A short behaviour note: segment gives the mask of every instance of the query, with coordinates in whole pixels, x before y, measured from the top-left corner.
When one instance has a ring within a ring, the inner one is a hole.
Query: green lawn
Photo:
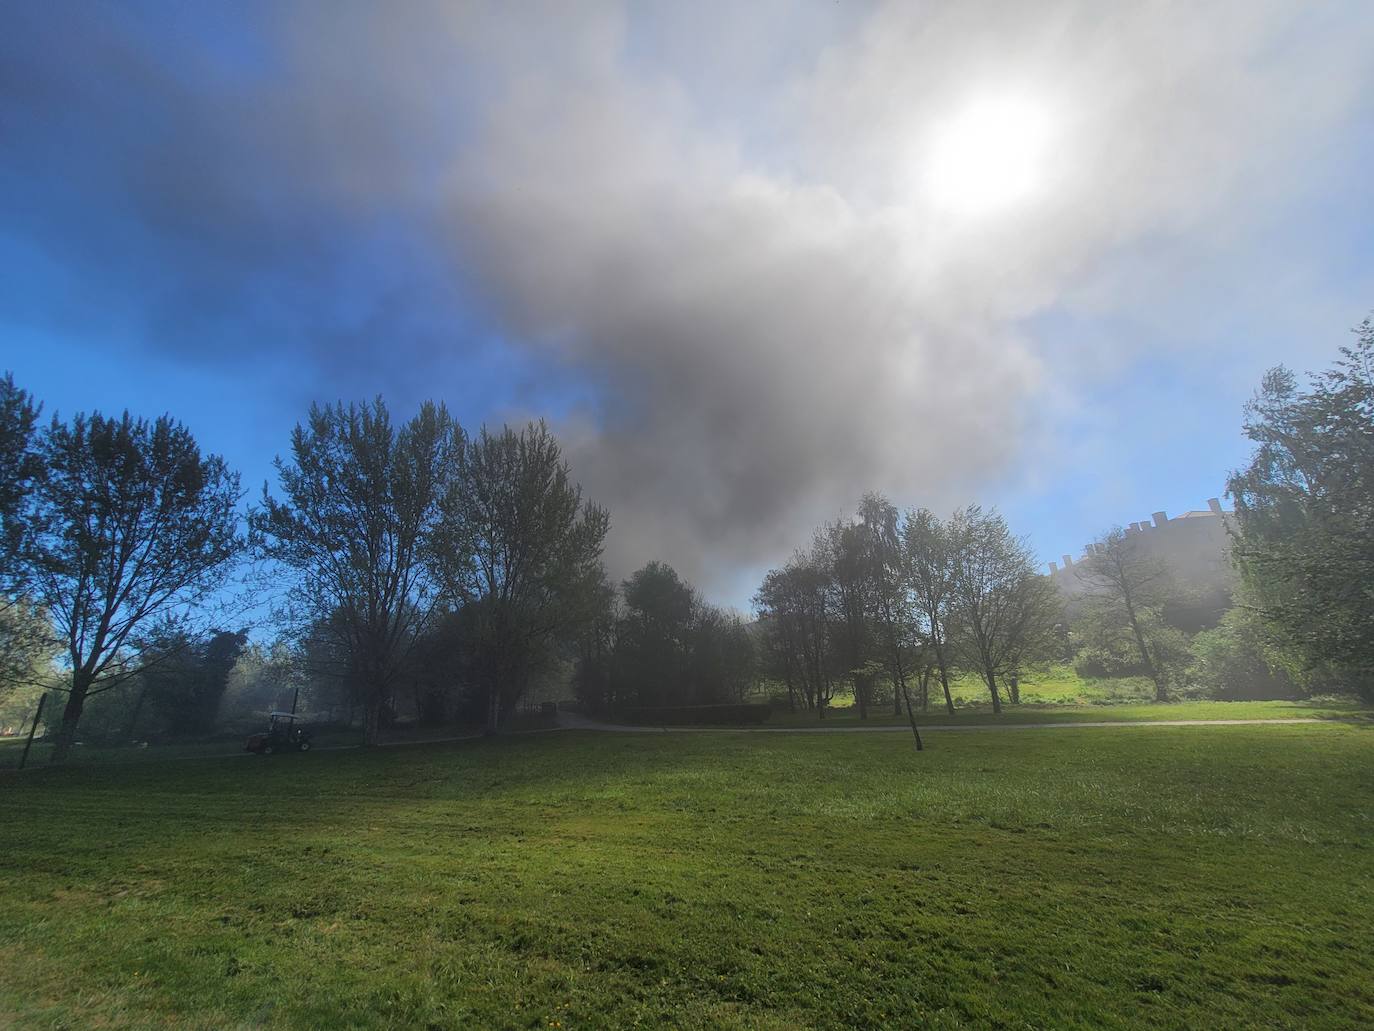
[[[1145,677],[1098,678],[1080,677],[1070,665],[1061,665],[1024,674],[1019,685],[1022,704],[1057,705],[1113,705],[1151,702],[1154,697],[1154,684]],[[981,678],[974,674],[956,672],[951,679],[951,696],[957,708],[990,706],[988,690]],[[944,706],[942,692],[937,680],[930,685],[932,708]],[[852,704],[852,697],[845,689],[835,695],[834,708],[845,708]],[[776,694],[785,694],[785,686],[773,682],[770,689]],[[1009,697],[1005,683],[1001,690],[1004,701]]]
[[[994,714],[989,706],[958,706],[954,715],[948,715],[942,706],[918,715],[918,726],[1110,722],[1137,722],[1163,720],[1296,719],[1306,718],[1374,721],[1374,710],[1355,701],[1336,699],[1320,699],[1308,701],[1258,701],[1236,702],[1197,701],[1165,704],[1148,703],[1101,706],[1085,705],[1005,704],[1001,715]],[[819,720],[815,712],[774,711],[767,725],[806,727],[819,726],[908,725],[907,715],[895,715],[888,706],[871,709],[867,721],[860,721],[856,710],[851,705],[827,710],[824,721]]]
[[[940,735],[919,755],[901,735],[555,734],[443,746],[0,773],[0,1024],[24,1027],[517,1027],[674,1026],[1353,1027],[1374,1024],[1374,965],[1367,918],[1374,909],[1374,726],[1336,723],[1306,726],[1117,729]]]

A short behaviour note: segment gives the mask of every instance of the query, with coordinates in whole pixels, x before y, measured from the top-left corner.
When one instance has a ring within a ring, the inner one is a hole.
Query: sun
[[[1008,209],[1033,199],[1043,187],[1052,126],[1044,107],[1019,95],[981,98],[934,125],[925,158],[928,190],[933,201],[942,208],[962,214],[982,214]]]

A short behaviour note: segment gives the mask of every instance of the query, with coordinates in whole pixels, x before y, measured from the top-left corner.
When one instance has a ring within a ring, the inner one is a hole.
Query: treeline
[[[210,724],[244,644],[242,635],[212,626],[230,594],[230,576],[254,559],[260,573],[240,599],[259,606],[274,600],[274,619],[286,632],[294,686],[329,681],[332,696],[360,715],[366,740],[374,742],[403,692],[417,696],[420,706],[476,714],[495,731],[533,684],[568,654],[600,611],[609,592],[600,558],[609,517],[572,482],[556,441],[543,424],[467,434],[441,405],[427,404],[406,424],[394,426],[384,404],[317,407],[293,433],[289,457],[276,461],[279,484],[241,517],[239,479],[218,456],[203,454],[187,429],[167,416],[154,420],[83,414],[39,428],[39,405],[8,376],[0,386],[0,513],[3,524],[4,609],[0,614],[0,656],[5,687],[40,686],[60,693],[53,759],[66,757],[90,702],[117,721],[124,716],[97,699],[120,688],[131,726],[155,712],[191,733]]]
[[[1062,650],[1065,634],[1059,597],[1047,578],[1036,573],[1036,559],[1024,539],[1014,536],[1002,516],[971,505],[943,521],[925,508],[902,513],[881,494],[869,494],[860,502],[857,520],[830,522],[817,531],[808,549],[798,551],[789,563],[768,573],[755,597],[768,672],[785,686],[789,706],[823,714],[840,687],[849,690],[861,719],[876,705],[891,704],[895,711],[929,708],[932,689],[941,693],[948,712],[955,711],[949,680],[956,669],[978,674],[985,685],[994,711],[1001,712],[1004,686],[1012,703],[1019,703],[1018,673],[1049,660]]]
[[[1230,477],[1236,602],[1215,625],[1191,636],[1167,618],[1180,593],[1169,568],[1140,551],[1139,536],[1113,529],[1094,544],[1080,570],[1089,591],[1068,615],[1027,545],[998,514],[972,505],[943,520],[924,508],[901,512],[879,493],[865,496],[854,519],[827,523],[782,567],[769,571],[755,595],[756,623],[708,604],[668,566],[654,562],[613,586],[600,561],[610,517],[584,498],[543,423],[469,434],[436,403],[397,427],[383,404],[314,406],[276,465],[278,484],[243,511],[239,477],[174,420],[80,414],[40,426],[40,406],[7,375],[0,383],[0,726],[26,721],[29,700],[48,690],[56,760],[68,754],[80,728],[106,738],[200,733],[302,693],[314,712],[361,725],[370,743],[402,712],[423,721],[475,720],[495,732],[538,686],[571,684],[585,705],[599,712],[737,705],[762,690],[818,717],[843,692],[864,717],[878,705],[924,711],[934,700],[953,711],[952,677],[976,675],[995,710],[1019,702],[1018,675],[1050,662],[1074,660],[1083,674],[1146,676],[1159,702],[1202,690],[1223,698],[1354,690],[1374,700],[1374,327],[1366,320],[1334,366],[1302,387],[1287,369],[1272,369],[1246,413],[1245,431],[1257,447],[1249,466]],[[250,643],[231,602],[260,611],[271,604],[275,643]]]
[[[750,698],[758,684],[759,670],[753,635],[739,615],[708,603],[666,563],[652,561],[622,583],[619,593],[605,595],[600,615],[581,640],[573,684],[578,700],[594,713],[609,713],[742,704]]]

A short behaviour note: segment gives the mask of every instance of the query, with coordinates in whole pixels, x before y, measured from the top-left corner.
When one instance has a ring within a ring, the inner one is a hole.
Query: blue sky
[[[608,562],[618,576],[653,557],[669,560],[718,599],[744,607],[762,572],[873,488],[905,505],[997,504],[1048,560],[1115,524],[1204,506],[1246,454],[1240,409],[1268,365],[1320,369],[1374,305],[1374,148],[1373,15],[1366,4],[1219,4],[1113,10],[1097,4],[785,4],[699,6],[438,4],[95,5],[57,0],[8,4],[0,15],[0,362],[52,410],[170,411],[239,470],[254,496],[310,402],[383,396],[403,415],[428,396],[446,401],[466,424],[543,417],[555,427],[586,490],[613,510]]]

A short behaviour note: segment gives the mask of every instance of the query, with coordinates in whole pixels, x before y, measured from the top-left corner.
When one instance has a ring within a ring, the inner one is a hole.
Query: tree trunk
[[[1142,661],[1145,666],[1147,674],[1155,685],[1156,702],[1169,702],[1165,680],[1161,667],[1152,658],[1138,620],[1135,610],[1128,597],[1126,601],[1127,614],[1139,649]]]
[[[955,707],[953,702],[949,684],[948,671],[943,656],[939,656],[939,669],[944,698],[947,709],[947,713],[952,716],[955,712]]]
[[[1017,675],[1013,674],[1008,681],[1010,694],[1010,700],[1013,705],[1020,705],[1019,692],[1019,679]]]
[[[900,687],[901,697],[905,699],[907,712],[911,729],[914,737],[916,751],[923,751],[923,743],[919,733],[908,691],[904,681]]]
[[[364,723],[364,745],[369,746],[377,745],[380,739],[382,699],[377,697],[368,700],[363,707]]]
[[[868,715],[867,709],[869,677],[856,674],[854,680],[855,698],[860,720],[866,720]]]
[[[136,740],[134,732],[146,697],[147,687],[146,682],[141,685],[137,700],[128,723],[125,736],[131,743]]]
[[[81,670],[73,673],[70,690],[50,759],[52,763],[62,762],[67,758],[75,741],[76,733],[86,697],[92,682],[91,678]]]
[[[493,686],[488,692],[487,707],[487,716],[485,732],[487,736],[495,736],[499,730],[500,704],[499,691]]]
[[[994,714],[1001,714],[1002,707],[995,675],[992,671],[986,671],[985,678],[990,691]]]

